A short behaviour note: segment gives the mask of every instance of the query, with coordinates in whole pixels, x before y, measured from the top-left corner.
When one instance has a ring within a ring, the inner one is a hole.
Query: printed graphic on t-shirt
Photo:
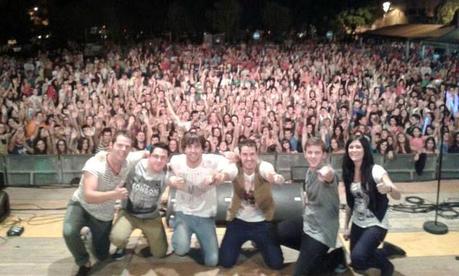
[[[252,191],[245,191],[242,200],[244,205],[250,205],[254,206],[255,205],[255,201],[254,192]]]
[[[178,173],[178,176],[184,178],[186,183],[187,187],[186,193],[181,193],[181,199],[185,202],[187,202],[187,206],[191,209],[198,209],[205,204],[206,198],[206,194],[213,186],[206,183],[209,179],[205,179],[210,177],[214,174],[211,169],[201,168],[201,170],[181,172]]]
[[[156,210],[157,206],[158,200],[161,194],[161,180],[156,179],[148,180],[141,176],[135,175],[133,180],[132,189],[129,196],[128,207],[133,213],[137,213],[152,212]]]
[[[362,221],[363,221],[369,218],[373,218],[374,216],[370,210],[368,209],[369,197],[367,194],[362,191],[360,183],[353,183],[351,187],[351,191],[354,196],[355,200],[354,205],[354,213],[356,216],[357,220]]]

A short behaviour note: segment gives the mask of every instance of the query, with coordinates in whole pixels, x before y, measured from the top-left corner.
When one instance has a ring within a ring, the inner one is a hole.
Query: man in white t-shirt
[[[64,220],[63,230],[63,234],[66,244],[73,256],[79,268],[77,275],[88,275],[91,267],[89,255],[80,236],[81,229],[86,226],[91,230],[94,252],[99,261],[106,259],[109,255],[109,250],[110,242],[109,238],[115,209],[115,202],[118,200],[126,199],[128,195],[127,189],[123,187],[125,179],[129,172],[136,164],[141,159],[147,154],[143,151],[130,153],[132,143],[132,139],[127,131],[118,131],[114,137],[112,146],[108,152],[104,151],[100,152],[86,162],[83,168],[83,174],[78,188],[74,193],[68,205]]]
[[[276,173],[273,166],[269,163],[258,159],[256,142],[252,140],[247,139],[238,144],[240,161],[238,164],[238,174],[233,181],[233,192],[232,201],[227,213],[227,218],[228,222],[225,234],[220,249],[220,265],[228,268],[234,266],[237,261],[241,247],[246,241],[250,240],[254,242],[261,253],[266,264],[273,269],[281,269],[283,265],[283,256],[279,243],[273,238],[272,231],[272,221],[274,216],[275,206],[272,194],[272,184],[284,184],[284,179],[281,175]]]
[[[235,165],[230,163],[225,157],[213,154],[203,154],[206,139],[202,136],[192,132],[188,132],[182,139],[182,147],[185,154],[177,155],[172,157],[169,164],[172,175],[169,180],[169,185],[176,189],[175,200],[175,211],[174,232],[172,238],[172,244],[175,254],[182,256],[188,253],[190,249],[191,235],[195,234],[202,250],[204,262],[205,266],[216,266],[218,262],[218,245],[214,218],[216,214],[217,204],[216,185],[226,180],[231,180],[237,175],[237,169]]]

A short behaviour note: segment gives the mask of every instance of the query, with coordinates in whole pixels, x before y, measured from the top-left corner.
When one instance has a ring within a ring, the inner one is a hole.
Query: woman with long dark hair
[[[362,136],[360,137],[355,137],[347,142],[343,159],[342,169],[346,195],[347,203],[345,222],[345,231],[344,236],[346,240],[350,238],[351,260],[352,266],[357,270],[366,270],[372,267],[380,269],[383,276],[392,275],[394,271],[394,267],[387,257],[388,255],[384,249],[378,249],[379,244],[384,240],[388,230],[388,217],[387,213],[388,205],[388,194],[394,199],[400,199],[401,194],[397,187],[392,182],[384,168],[374,163],[373,157],[371,153],[370,145],[367,139]],[[348,227],[351,220],[352,222],[351,228]]]

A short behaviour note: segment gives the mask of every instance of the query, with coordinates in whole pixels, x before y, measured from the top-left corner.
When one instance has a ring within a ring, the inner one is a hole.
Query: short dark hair
[[[151,153],[152,155],[152,151],[153,152],[155,148],[160,148],[166,151],[169,156],[169,148],[167,144],[163,142],[159,142],[154,144],[149,148],[150,155]]]
[[[241,151],[242,147],[246,146],[247,147],[252,147],[256,149],[257,151],[257,145],[255,141],[251,139],[245,139],[241,141],[238,145],[239,151]]]
[[[182,150],[185,150],[187,146],[194,145],[192,144],[197,144],[201,146],[201,150],[202,148],[204,151],[206,139],[201,135],[198,134],[194,132],[187,132],[182,139]]]
[[[103,128],[102,133],[101,131],[102,134],[108,132],[110,132],[112,134],[113,133],[111,128],[109,127],[105,127],[107,128]],[[116,134],[115,136],[117,136]]]

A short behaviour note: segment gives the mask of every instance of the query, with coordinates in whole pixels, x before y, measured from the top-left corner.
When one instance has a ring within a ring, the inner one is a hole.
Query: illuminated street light
[[[382,5],[384,13],[387,13],[389,11],[391,4],[391,2],[389,1],[387,1],[382,4]]]
[[[34,7],[33,9],[36,13],[38,11],[38,7]]]

